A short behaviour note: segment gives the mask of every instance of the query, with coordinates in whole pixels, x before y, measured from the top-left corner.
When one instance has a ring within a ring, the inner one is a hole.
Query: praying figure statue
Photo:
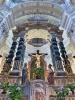
[[[47,77],[49,85],[54,85],[54,73],[51,67],[53,65],[49,64],[48,67],[48,77]]]
[[[27,64],[26,62],[22,71],[22,84],[25,85],[26,85],[26,84],[28,80],[28,73],[27,68]]]

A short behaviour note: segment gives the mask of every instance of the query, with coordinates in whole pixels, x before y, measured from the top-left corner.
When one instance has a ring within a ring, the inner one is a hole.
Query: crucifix
[[[47,54],[41,53],[40,54],[38,49],[37,52],[38,53],[33,53],[28,55],[32,57],[33,56],[37,58],[35,59],[37,59],[35,64],[37,65],[37,68],[40,67],[40,57],[47,55],[49,54],[45,53]]]

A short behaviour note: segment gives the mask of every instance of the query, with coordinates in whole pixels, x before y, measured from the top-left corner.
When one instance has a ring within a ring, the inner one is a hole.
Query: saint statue
[[[28,80],[28,73],[27,68],[27,64],[26,62],[22,71],[22,84],[25,85],[26,85],[26,84]]]
[[[54,73],[51,67],[53,65],[49,64],[48,67],[48,77],[47,77],[49,85],[54,85]]]
[[[65,69],[68,73],[69,75],[73,75],[73,72],[71,67],[70,62],[68,59],[68,57],[66,57],[64,61],[64,65]]]

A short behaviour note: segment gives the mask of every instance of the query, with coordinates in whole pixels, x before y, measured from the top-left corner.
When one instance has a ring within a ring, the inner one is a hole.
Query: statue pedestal
[[[15,84],[21,84],[21,81],[20,70],[14,69],[13,70],[9,72],[9,83],[13,85],[13,84],[17,83]]]
[[[56,76],[67,76],[68,75],[66,71],[62,70],[58,70],[55,72]]]
[[[13,76],[20,76],[20,70],[14,69],[8,73],[10,74],[8,75]]]

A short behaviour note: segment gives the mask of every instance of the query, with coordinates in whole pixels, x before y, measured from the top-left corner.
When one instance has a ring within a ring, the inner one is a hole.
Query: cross
[[[28,55],[31,56],[32,58],[32,56],[36,57],[37,61],[36,59],[36,63],[37,67],[40,67],[40,57],[42,56],[49,55],[47,53],[43,54],[45,53],[39,53],[39,50],[37,50],[37,53],[33,53]]]

